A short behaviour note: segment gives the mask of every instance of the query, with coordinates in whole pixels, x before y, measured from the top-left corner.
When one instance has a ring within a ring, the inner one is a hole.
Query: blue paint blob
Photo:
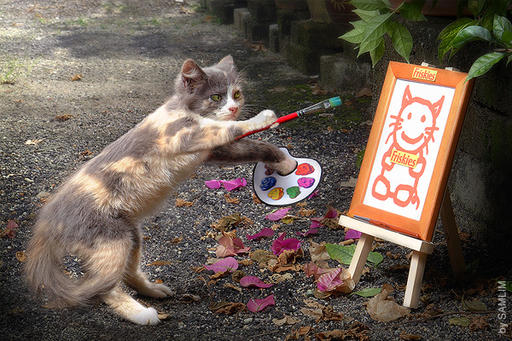
[[[267,177],[263,179],[262,180],[260,186],[260,187],[262,191],[266,191],[275,186],[275,185],[277,181],[275,177]]]

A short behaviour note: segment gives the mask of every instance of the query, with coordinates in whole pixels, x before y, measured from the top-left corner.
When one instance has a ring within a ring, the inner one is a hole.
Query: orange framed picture
[[[387,71],[352,201],[348,215],[399,232],[427,241],[431,241],[440,206],[442,201],[454,154],[472,88],[472,81],[466,82],[466,73],[390,61]]]

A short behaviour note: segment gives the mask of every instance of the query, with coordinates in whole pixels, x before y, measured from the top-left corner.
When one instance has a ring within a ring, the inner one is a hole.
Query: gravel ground
[[[178,198],[194,203],[189,207],[177,207],[174,198],[159,212],[144,223],[145,247],[143,267],[152,280],[161,280],[177,291],[174,296],[161,300],[137,297],[142,302],[170,315],[157,326],[137,326],[117,317],[103,304],[77,309],[50,310],[30,295],[24,284],[21,272],[24,251],[38,209],[47,195],[71,173],[164,102],[172,90],[173,81],[184,59],[193,58],[201,65],[210,65],[229,53],[247,76],[245,91],[249,104],[246,116],[267,107],[284,114],[332,95],[319,93],[314,80],[291,69],[280,56],[269,52],[257,44],[248,44],[229,26],[219,26],[215,19],[198,10],[198,2],[189,0],[183,4],[168,0],[80,1],[56,1],[2,0],[0,4],[0,100],[2,111],[0,121],[0,227],[5,233],[9,220],[18,225],[13,234],[0,237],[0,330],[6,340],[182,340],[266,340],[283,339],[302,333],[302,339],[321,337],[318,333],[351,328],[358,323],[361,332],[351,338],[378,340],[404,339],[447,340],[492,340],[508,337],[499,334],[500,322],[510,322],[510,315],[500,321],[496,280],[510,277],[510,269],[483,269],[477,263],[482,254],[470,234],[465,233],[464,250],[472,275],[465,285],[458,286],[452,281],[442,231],[435,236],[435,253],[428,259],[420,307],[401,320],[385,323],[372,320],[366,310],[367,298],[349,294],[319,300],[312,295],[316,284],[301,271],[287,271],[289,278],[268,289],[233,289],[226,285],[239,285],[229,276],[211,283],[208,271],[193,271],[215,256],[212,224],[224,216],[239,213],[253,222],[236,226],[238,234],[250,248],[270,250],[272,239],[249,241],[243,237],[273,224],[263,218],[274,208],[253,202],[251,186],[252,165],[239,165],[231,167],[204,167],[176,190]],[[343,94],[345,105],[341,109],[269,132],[259,133],[259,138],[290,148],[292,155],[317,159],[323,165],[324,177],[316,197],[305,202],[305,209],[317,210],[315,216],[322,216],[330,205],[343,212],[349,207],[353,189],[350,179],[356,177],[358,156],[365,144],[370,129],[364,116],[370,99]],[[384,255],[384,261],[362,276],[358,289],[394,285],[394,299],[401,303],[407,277],[408,251],[388,243],[378,242],[374,250]],[[248,302],[250,298],[262,298],[273,293],[277,304],[259,313],[244,311],[231,315],[215,313],[212,308],[218,302]],[[227,203],[224,190],[210,190],[204,186],[204,180],[246,177],[250,185],[229,194],[240,203]],[[301,239],[305,255],[297,264],[306,264],[310,259],[308,249],[313,241],[336,243],[344,239],[343,229],[322,228],[318,234]],[[304,312],[307,298],[344,315],[342,320],[317,320]],[[302,217],[288,224],[281,223],[278,230],[291,237],[309,227],[309,218]],[[269,281],[273,273],[253,264],[241,267],[245,274],[255,275]],[[465,311],[461,302],[474,300],[486,304],[486,313]],[[453,317],[467,317],[472,327],[453,325]],[[277,325],[274,320],[286,316],[296,319],[294,324]],[[300,206],[293,205],[291,213],[299,216]],[[147,265],[162,260],[164,265]]]

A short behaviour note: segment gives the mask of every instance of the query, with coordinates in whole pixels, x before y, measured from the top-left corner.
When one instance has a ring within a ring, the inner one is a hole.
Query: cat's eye
[[[215,102],[218,102],[222,100],[222,96],[218,94],[214,94],[210,96],[210,99]]]
[[[235,99],[239,99],[241,97],[241,93],[240,91],[236,91],[233,95],[234,100]]]

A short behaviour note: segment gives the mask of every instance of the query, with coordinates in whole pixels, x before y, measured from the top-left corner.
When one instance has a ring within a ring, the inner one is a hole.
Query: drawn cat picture
[[[123,318],[138,324],[158,324],[159,320],[156,310],[142,305],[121,289],[122,281],[142,295],[161,298],[171,295],[171,288],[150,282],[140,268],[142,241],[140,226],[142,220],[161,206],[174,188],[204,162],[234,162],[263,161],[278,172],[286,174],[294,170],[297,163],[278,148],[266,142],[244,139],[235,142],[235,138],[247,132],[268,126],[277,119],[273,111],[265,110],[245,121],[237,121],[245,101],[241,85],[241,79],[231,56],[226,56],[219,63],[202,69],[191,59],[185,61],[175,82],[175,92],[167,102],[85,164],[57,189],[39,213],[27,250],[28,256],[25,268],[28,284],[39,293],[46,293],[52,307],[86,305],[98,297]],[[63,258],[67,255],[74,255],[82,260],[81,267],[85,274],[82,278],[72,279],[63,272]]]
[[[394,121],[389,125],[394,128],[387,138],[386,143],[391,139],[391,144],[381,159],[381,169],[372,186],[372,197],[383,201],[391,198],[394,204],[400,207],[405,207],[413,204],[417,210],[420,204],[420,199],[418,195],[418,183],[425,170],[429,143],[434,140],[434,132],[439,129],[436,125],[436,121],[441,111],[444,100],[444,96],[434,103],[419,97],[412,97],[409,85],[405,89],[399,114],[390,116]]]

